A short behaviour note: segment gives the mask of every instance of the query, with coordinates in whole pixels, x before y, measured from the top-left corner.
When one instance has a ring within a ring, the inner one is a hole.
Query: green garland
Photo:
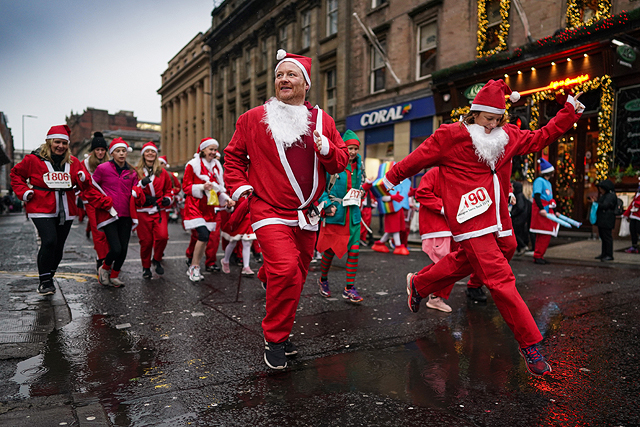
[[[478,19],[477,42],[477,57],[482,57],[494,55],[496,53],[507,50],[507,40],[510,26],[509,21],[510,0],[500,0],[500,7],[501,21],[498,33],[499,44],[494,49],[486,50],[485,51],[487,39],[486,34],[488,26],[488,19],[486,9],[487,0],[478,0]]]

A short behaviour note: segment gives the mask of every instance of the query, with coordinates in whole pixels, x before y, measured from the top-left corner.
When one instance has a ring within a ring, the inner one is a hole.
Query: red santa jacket
[[[70,163],[65,163],[63,172],[54,171],[52,163],[36,154],[29,154],[19,163],[12,168],[10,172],[11,185],[16,195],[27,204],[25,206],[28,218],[55,218],[62,209],[64,211],[66,220],[74,220],[78,213],[78,209],[76,205],[76,191],[79,191],[78,184],[78,172],[80,168],[80,161],[75,157],[70,155]],[[27,201],[28,194],[33,194],[32,200]],[[63,197],[58,197],[62,191]],[[59,205],[62,200],[62,206]]]
[[[250,223],[249,207],[248,198],[242,197],[235,206],[233,211],[224,225],[221,230],[221,234],[223,238],[229,241],[240,240],[248,240],[255,239],[256,237]]]
[[[452,236],[451,232],[444,216],[444,212],[442,200],[440,196],[438,177],[439,170],[437,166],[429,170],[421,179],[420,184],[415,193],[414,197],[420,203],[419,216],[419,230],[422,240],[431,238],[446,237]]]
[[[311,111],[311,129],[303,139],[304,147],[313,149],[313,157],[310,163],[312,170],[310,192],[307,198],[301,189],[300,176],[293,172],[297,165],[290,164],[283,144],[275,142],[264,120],[266,115],[266,105],[253,108],[239,117],[233,138],[225,149],[226,183],[233,200],[237,200],[241,194],[248,190],[254,190],[250,202],[251,223],[254,230],[269,224],[283,224],[291,226],[299,226],[306,230],[317,230],[317,225],[310,224],[306,210],[320,198],[326,186],[326,173],[333,174],[342,172],[348,163],[348,152],[332,118],[322,110],[305,102],[306,107]],[[311,132],[315,129],[322,135],[323,149],[318,151]]]
[[[640,220],[640,191],[639,189],[634,198],[626,210],[623,215],[630,219]]]
[[[214,231],[215,225],[217,208],[221,205],[225,204],[228,198],[224,184],[223,173],[221,165],[219,161],[215,159],[211,162],[210,169],[200,157],[196,157],[187,163],[183,179],[183,190],[185,194],[184,223],[185,229],[193,229],[206,224],[210,231]],[[211,181],[218,196],[219,205],[207,205],[208,198],[204,190],[204,184]]]
[[[172,190],[173,186],[173,182],[170,175],[166,170],[162,169],[159,176],[151,175],[151,182],[145,186],[142,185],[142,180],[138,181],[137,185],[142,191],[145,196],[157,197],[157,204],[150,206],[144,206],[138,207],[137,212],[144,212],[152,214],[158,213],[158,206],[161,210],[165,210],[169,207],[163,207],[161,204],[163,198],[167,198],[172,201],[173,194]],[[144,167],[144,175],[149,177],[148,172]]]
[[[445,215],[455,241],[459,241],[496,232],[499,237],[511,232],[511,224],[508,215],[508,194],[511,171],[511,161],[513,156],[536,152],[549,145],[567,131],[580,117],[570,102],[566,102],[563,109],[544,127],[535,131],[522,130],[508,123],[502,127],[509,138],[502,155],[497,161],[494,170],[479,159],[466,126],[460,123],[441,125],[432,135],[407,157],[393,166],[385,177],[385,184],[389,187],[395,186],[404,179],[414,175],[426,167],[439,165],[440,183]]]

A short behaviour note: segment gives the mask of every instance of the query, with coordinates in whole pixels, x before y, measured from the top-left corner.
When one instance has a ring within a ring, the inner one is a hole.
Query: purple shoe
[[[351,302],[360,303],[363,299],[358,293],[354,285],[353,287],[349,289],[345,288],[343,291],[342,296],[344,299],[348,299]]]
[[[319,291],[322,296],[327,298],[331,297],[331,292],[329,287],[328,280],[327,281],[323,281],[320,279],[318,279]]]

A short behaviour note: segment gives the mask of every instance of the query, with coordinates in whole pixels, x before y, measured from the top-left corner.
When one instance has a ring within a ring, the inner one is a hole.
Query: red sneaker
[[[372,249],[372,250],[382,253],[389,253],[390,251],[386,244],[379,241],[377,241],[373,244]]]

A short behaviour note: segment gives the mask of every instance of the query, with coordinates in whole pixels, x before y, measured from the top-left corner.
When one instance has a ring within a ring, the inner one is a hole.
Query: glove
[[[161,205],[164,207],[166,207],[170,205],[171,203],[171,199],[167,197],[164,197],[161,202]]]
[[[145,195],[145,201],[143,205],[144,206],[152,206],[156,203],[157,199],[156,197],[148,195]]]
[[[391,200],[392,200],[399,203],[400,202],[404,199],[404,196],[403,196],[399,194],[394,194],[390,196]]]
[[[76,202],[76,206],[80,209],[83,209],[84,204],[82,200],[79,197]]]
[[[148,177],[143,178],[141,181],[142,186],[146,186],[151,182],[151,178],[147,176]]]

